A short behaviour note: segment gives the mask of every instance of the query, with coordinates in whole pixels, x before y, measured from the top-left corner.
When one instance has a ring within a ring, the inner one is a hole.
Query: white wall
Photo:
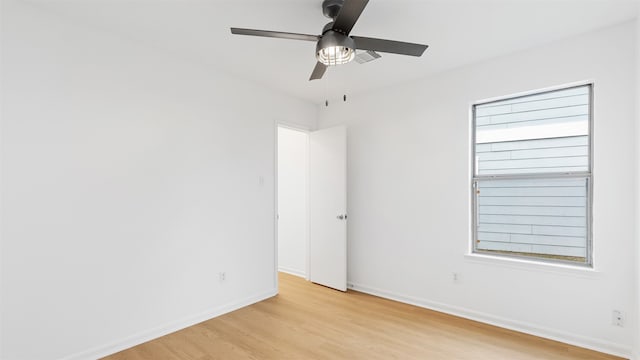
[[[634,223],[634,166],[633,159],[634,147],[635,78],[629,75],[635,72],[635,23],[626,24],[503,57],[361,96],[352,96],[347,103],[321,108],[319,124],[322,129],[342,122],[348,125],[349,191],[349,282],[357,289],[608,352],[627,355],[632,352],[635,274]],[[505,261],[477,259],[467,256],[470,238],[470,209],[469,110],[474,101],[585,80],[595,81],[594,190],[594,241],[595,271],[574,270],[557,267]],[[624,328],[612,326],[612,312],[615,308],[630,315]],[[459,282],[453,282],[452,272],[460,273]]]
[[[3,0],[2,19],[1,227],[2,360],[92,359],[275,294],[275,147],[276,121],[315,125],[316,107],[196,64],[183,62],[124,39],[73,25],[70,21],[44,13],[23,3]],[[219,281],[218,272],[226,271],[226,281]]]
[[[307,277],[308,211],[307,201],[308,181],[308,133],[283,127],[278,127],[278,211],[279,215],[278,226],[278,269],[282,271],[303,277]]]
[[[636,75],[637,79],[636,90],[636,155],[635,161],[636,169],[636,252],[636,302],[636,322],[635,345],[635,359],[640,359],[640,7],[639,7],[636,22]]]

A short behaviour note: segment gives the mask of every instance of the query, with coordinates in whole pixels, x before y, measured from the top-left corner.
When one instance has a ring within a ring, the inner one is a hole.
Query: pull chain
[[[325,77],[324,79],[325,91],[325,107],[328,107],[329,105],[329,100],[328,102],[329,94],[329,90],[328,92],[329,86],[329,81],[328,77]],[[347,101],[347,97],[345,93],[343,96],[343,102],[345,102]]]
[[[329,81],[328,77],[325,76],[325,106],[327,107],[329,106],[328,97],[329,97],[328,93]]]

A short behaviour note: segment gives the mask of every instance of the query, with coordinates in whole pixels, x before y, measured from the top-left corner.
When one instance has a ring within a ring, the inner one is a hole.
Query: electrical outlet
[[[221,281],[221,282],[226,280],[226,272],[219,272],[219,281]]]
[[[460,274],[456,272],[453,272],[452,275],[452,280],[454,283],[458,283],[460,280]]]
[[[614,310],[612,313],[612,324],[616,326],[623,327],[624,327],[624,316],[622,312],[618,310]]]

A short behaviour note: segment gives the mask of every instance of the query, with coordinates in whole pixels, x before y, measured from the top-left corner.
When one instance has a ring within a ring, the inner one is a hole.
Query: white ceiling
[[[320,0],[30,0],[47,10],[72,18],[89,26],[98,27],[149,45],[275,88],[297,97],[320,103],[327,97],[354,94],[446,70],[625,21],[637,17],[638,0],[425,0],[421,1],[371,0],[351,34],[429,44],[429,48],[421,58],[384,54],[381,59],[363,65],[355,63],[330,68],[322,80],[309,82],[308,78],[315,64],[315,44],[311,42],[230,35],[230,26],[314,34],[318,34],[329,20],[322,15]],[[594,44],[594,51],[598,51],[598,44]]]

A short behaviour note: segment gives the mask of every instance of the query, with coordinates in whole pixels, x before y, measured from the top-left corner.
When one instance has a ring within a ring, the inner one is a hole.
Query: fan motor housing
[[[316,46],[316,53],[322,49],[327,47],[338,46],[342,46],[346,48],[355,49],[355,43],[353,39],[347,36],[337,32],[331,30],[326,32],[323,36],[318,42]]]
[[[328,23],[323,27],[322,33],[323,35],[325,34],[329,31],[334,31],[333,28],[334,21],[333,23],[333,21]]]

